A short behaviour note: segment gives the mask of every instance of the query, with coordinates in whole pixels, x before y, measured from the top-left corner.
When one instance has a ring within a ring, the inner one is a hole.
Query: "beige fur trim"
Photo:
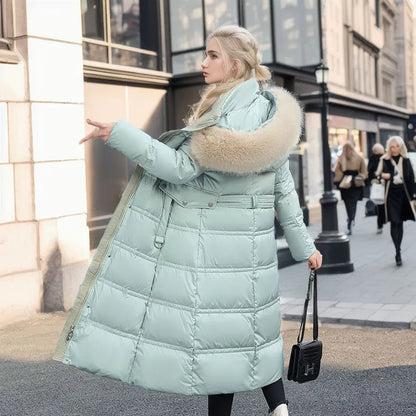
[[[245,174],[257,172],[264,170],[288,153],[289,149],[298,142],[302,126],[302,111],[298,103],[290,93],[282,88],[275,88],[271,90],[277,97],[277,111],[271,120],[261,128],[250,132],[234,131],[213,126],[193,133],[190,146],[190,153],[201,167],[230,173]]]

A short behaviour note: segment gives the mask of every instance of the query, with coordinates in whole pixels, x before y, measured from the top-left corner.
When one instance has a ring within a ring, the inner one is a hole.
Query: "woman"
[[[401,249],[401,244],[403,236],[403,221],[410,220],[415,220],[415,210],[412,202],[416,197],[415,177],[411,163],[407,155],[407,151],[403,139],[399,136],[392,136],[387,141],[386,146],[387,150],[385,155],[381,157],[376,174],[386,181],[385,204],[385,216],[391,225],[390,232],[396,250],[395,261],[397,266],[402,266]]]
[[[379,164],[380,159],[384,152],[384,148],[380,143],[376,143],[372,148],[372,154],[369,159],[367,167],[368,177],[368,183],[371,184],[379,181],[375,173]],[[385,209],[384,204],[379,204],[381,205],[376,205],[377,213],[377,234],[382,234],[383,226],[385,222]]]
[[[209,86],[197,104],[186,128],[166,133],[158,141],[122,121],[110,124],[88,121],[96,128],[80,142],[97,137],[129,157],[139,165],[129,184],[101,242],[58,346],[55,358],[64,362],[92,372],[163,392],[208,395],[208,414],[217,416],[230,415],[234,392],[262,388],[273,416],[288,414],[286,400],[281,379],[283,368],[283,344],[280,332],[280,311],[276,249],[273,226],[275,208],[294,257],[298,260],[308,259],[309,267],[320,268],[322,259],[306,230],[288,164],[287,151],[297,142],[301,129],[302,114],[298,105],[291,95],[282,89],[260,91],[258,83],[271,78],[268,69],[260,65],[257,43],[247,30],[236,26],[228,26],[217,30],[209,36],[202,68],[205,81]]]
[[[356,152],[354,146],[351,142],[348,141],[344,144],[342,154],[338,159],[334,171],[334,182],[340,190],[342,200],[343,200],[346,208],[347,216],[347,234],[351,235],[356,213],[357,202],[363,198],[364,182],[367,176],[367,173],[364,159]]]

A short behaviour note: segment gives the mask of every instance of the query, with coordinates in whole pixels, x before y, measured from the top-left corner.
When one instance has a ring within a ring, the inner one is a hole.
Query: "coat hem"
[[[81,311],[84,306],[90,292],[97,278],[102,265],[104,257],[106,256],[112,240],[121,221],[121,219],[125,213],[127,205],[133,193],[136,189],[143,175],[143,168],[137,167],[128,184],[116,209],[102,238],[92,261],[88,269],[84,280],[80,287],[78,294],[61,334],[53,357],[54,360],[63,362],[65,353],[70,339],[70,335],[79,319]]]

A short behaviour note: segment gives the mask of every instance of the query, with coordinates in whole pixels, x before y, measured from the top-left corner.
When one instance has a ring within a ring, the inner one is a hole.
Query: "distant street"
[[[151,392],[115,381],[94,376],[50,360],[58,336],[66,318],[65,314],[40,315],[29,321],[10,326],[0,331],[0,416],[177,416],[206,416],[206,398]],[[321,328],[321,338],[324,344],[324,357],[322,373],[316,381],[301,385],[286,381],[285,385],[290,405],[290,416],[416,416],[416,387],[414,374],[416,370],[416,332],[412,330],[397,330],[339,326],[324,324]],[[261,391],[236,394],[233,416],[267,416],[267,409]],[[297,338],[297,322],[284,322],[283,334],[286,344],[286,355]]]

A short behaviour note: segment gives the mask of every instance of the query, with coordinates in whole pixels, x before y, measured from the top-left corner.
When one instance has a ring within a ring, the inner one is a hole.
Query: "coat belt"
[[[216,205],[232,208],[254,209],[255,208],[273,208],[275,199],[273,194],[266,195],[262,194],[260,195],[254,194],[250,195],[246,194],[235,194],[219,195],[219,194],[188,186],[179,186],[166,183],[162,183],[159,187],[161,191],[167,195],[182,207],[192,209],[194,208],[199,209],[215,209]]]
[[[275,199],[274,195],[221,195],[217,201],[217,205],[224,206],[232,208],[245,208],[249,209],[260,208],[273,208]]]

